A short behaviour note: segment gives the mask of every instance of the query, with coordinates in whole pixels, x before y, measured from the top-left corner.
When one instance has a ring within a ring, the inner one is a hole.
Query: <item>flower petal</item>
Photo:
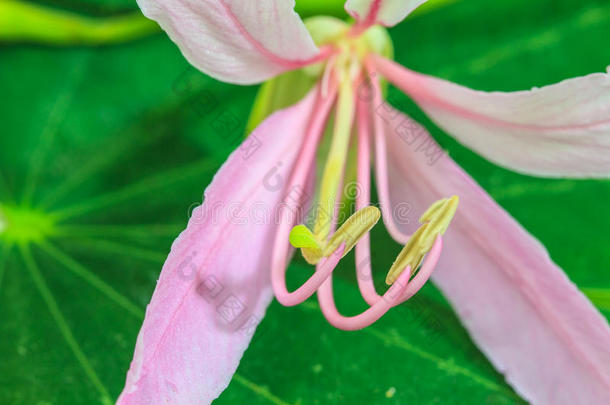
[[[467,146],[496,163],[519,172],[543,176],[590,177],[610,177],[610,74],[598,73],[566,80],[556,84],[530,90],[505,93],[476,91],[450,82],[414,72],[383,58],[374,57],[374,61],[379,72],[391,82],[414,98],[436,123]]]
[[[158,22],[171,38],[180,48],[187,60],[194,66],[217,79],[230,83],[249,84],[259,82],[285,71],[301,67],[315,59],[319,52],[299,16],[294,10],[295,0],[264,0],[250,1],[228,0],[137,0],[139,6],[147,17]]]
[[[496,367],[525,399],[537,404],[610,404],[610,329],[607,322],[548,255],[544,247],[499,206],[445,153],[431,160],[432,150],[442,151],[425,130],[400,112],[387,108],[382,110],[387,140],[391,206],[395,208],[408,203],[415,218],[424,212],[431,202],[448,195],[459,195],[460,205],[451,225],[444,237],[444,251],[432,278],[455,309],[473,339]],[[396,218],[404,232],[413,232],[417,221],[405,224],[404,218]]]
[[[276,112],[259,126],[229,158],[206,190],[204,203],[194,211],[187,228],[175,241],[162,271],[140,332],[124,390],[117,404],[208,404],[225,389],[235,371],[257,325],[271,300],[270,266],[271,252],[276,225],[276,208],[284,196],[285,181],[295,161],[308,124],[308,117],[316,102],[313,92],[296,106]]]
[[[348,13],[357,20],[358,23],[367,27],[374,24],[380,24],[387,27],[393,26],[401,21],[416,8],[428,0],[347,0],[345,4],[345,8]]]

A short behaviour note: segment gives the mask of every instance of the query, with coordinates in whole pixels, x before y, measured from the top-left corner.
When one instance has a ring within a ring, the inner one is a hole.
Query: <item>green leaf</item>
[[[190,68],[174,45],[162,34],[120,46],[88,48],[50,48],[25,44],[0,47],[0,84],[4,103],[0,113],[0,221],[7,227],[0,234],[0,404],[111,404],[121,391],[143,314],[172,241],[185,226],[191,209],[201,203],[203,190],[229,153],[241,141],[257,88],[221,84]],[[221,404],[466,403],[504,404],[523,403],[474,345],[441,294],[429,284],[417,296],[362,332],[343,332],[328,326],[314,300],[288,309],[273,302],[227,391],[216,402]],[[502,0],[492,3],[475,0],[451,4],[411,19],[391,30],[399,63],[483,90],[517,90],[606,69],[610,56],[605,40],[610,34],[610,6],[603,1]],[[389,100],[425,124],[463,167],[548,248],[553,258],[608,316],[610,217],[610,182],[536,179],[500,169],[464,148],[434,126],[405,96],[390,88]],[[355,285],[352,253],[341,263],[335,285],[339,308],[353,314],[365,308]],[[379,224],[372,232],[373,265],[379,290],[383,291],[383,279],[400,248]],[[289,270],[288,281],[293,288],[313,269],[297,257]],[[122,6],[122,1],[113,0],[108,7]]]

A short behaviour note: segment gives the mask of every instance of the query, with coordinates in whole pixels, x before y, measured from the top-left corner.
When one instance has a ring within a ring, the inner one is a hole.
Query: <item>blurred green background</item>
[[[0,404],[32,405],[112,403],[121,391],[145,308],[172,241],[185,226],[191,209],[201,202],[204,187],[241,138],[257,88],[222,84],[192,69],[165,35],[139,15],[133,0],[45,0],[27,5],[0,0],[0,208],[8,227],[0,235]],[[471,342],[456,316],[435,287],[429,284],[416,297],[362,332],[342,332],[327,325],[314,300],[290,309],[273,302],[233,380],[216,403],[281,404],[464,404],[508,404],[523,403]],[[398,61],[411,68],[483,90],[520,90],[606,69],[610,62],[610,1],[591,0],[496,0],[431,1],[432,5],[391,30]],[[543,180],[511,173],[466,150],[437,128],[399,92],[390,88],[390,96],[426,126],[456,160],[509,212],[546,245],[551,255],[606,316],[610,316],[610,181]],[[354,313],[364,308],[352,275],[354,262],[349,258],[335,283],[341,309]],[[373,262],[381,280],[400,249],[380,226],[373,230]],[[303,15],[322,9],[343,16],[340,1],[296,1]],[[291,284],[308,271],[305,263],[296,258],[291,267]],[[218,116],[231,117],[231,132],[217,126]]]

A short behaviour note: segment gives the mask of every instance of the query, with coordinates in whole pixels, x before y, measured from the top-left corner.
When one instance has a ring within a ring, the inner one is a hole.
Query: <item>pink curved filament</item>
[[[392,286],[377,302],[362,313],[356,316],[346,317],[340,314],[337,309],[334,300],[332,282],[332,275],[325,280],[318,290],[318,298],[321,310],[328,322],[337,328],[344,330],[356,330],[364,328],[372,324],[380,318],[391,308],[396,305],[398,301],[403,295],[407,287],[411,271],[409,265]]]
[[[354,330],[361,329],[370,325],[376,321],[382,316],[391,308],[404,302],[410,298],[422,288],[428,280],[431,274],[438,262],[442,248],[442,238],[439,234],[432,248],[427,255],[420,269],[413,279],[409,281],[411,274],[411,270],[410,265],[405,269],[391,287],[371,305],[369,309],[358,315],[349,317],[345,317],[338,312],[333,298],[332,275],[322,284],[318,290],[318,298],[321,309],[328,322],[339,329],[348,330]]]
[[[359,193],[356,196],[356,211],[370,205],[370,120],[369,113],[363,100],[359,100],[358,105],[358,133],[357,180],[360,187]],[[374,305],[381,297],[376,291],[374,285],[372,276],[370,246],[370,234],[366,233],[358,242],[355,248],[356,269],[358,286],[365,301],[370,305]]]
[[[303,302],[313,295],[320,286],[332,273],[342,258],[345,247],[345,242],[339,246],[339,247],[333,254],[320,260],[313,275],[303,284],[298,289],[293,292],[280,293],[280,295],[275,294],[279,302],[286,306],[292,306],[297,305]]]
[[[393,217],[390,204],[388,175],[387,162],[387,150],[382,118],[376,110],[377,107],[376,103],[384,103],[380,89],[379,82],[371,68],[371,64],[367,61],[367,69],[374,96],[371,102],[370,111],[373,117],[374,126],[375,148],[375,170],[377,183],[377,187],[380,203],[380,207],[386,228],[392,237],[398,242],[402,244],[406,244],[410,235],[400,231]]]
[[[285,275],[289,253],[289,234],[292,227],[298,219],[294,217],[294,221],[281,221],[278,227],[273,246],[271,268],[271,280],[274,293],[280,303],[287,306],[297,305],[310,297],[324,280],[323,273],[316,272],[307,282],[294,292],[289,292],[286,286]],[[321,94],[321,89],[317,88],[319,101],[312,113],[312,119],[301,150],[296,162],[286,190],[291,190],[297,187],[303,188],[314,161],[318,143],[321,137],[327,118],[336,96],[336,86],[332,83],[330,93],[326,95]],[[285,204],[289,212],[299,212],[299,202],[289,198]],[[329,273],[333,271],[335,266],[324,267],[330,269]],[[324,264],[332,264],[328,260]]]

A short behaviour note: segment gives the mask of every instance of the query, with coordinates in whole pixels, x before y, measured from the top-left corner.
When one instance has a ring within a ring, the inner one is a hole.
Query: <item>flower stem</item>
[[[116,17],[100,18],[87,17],[38,5],[10,0],[1,0],[0,5],[0,41],[5,42],[25,41],[42,43],[52,45],[95,45],[124,42],[159,31],[158,25],[152,21],[145,18],[139,11],[134,13]]]

